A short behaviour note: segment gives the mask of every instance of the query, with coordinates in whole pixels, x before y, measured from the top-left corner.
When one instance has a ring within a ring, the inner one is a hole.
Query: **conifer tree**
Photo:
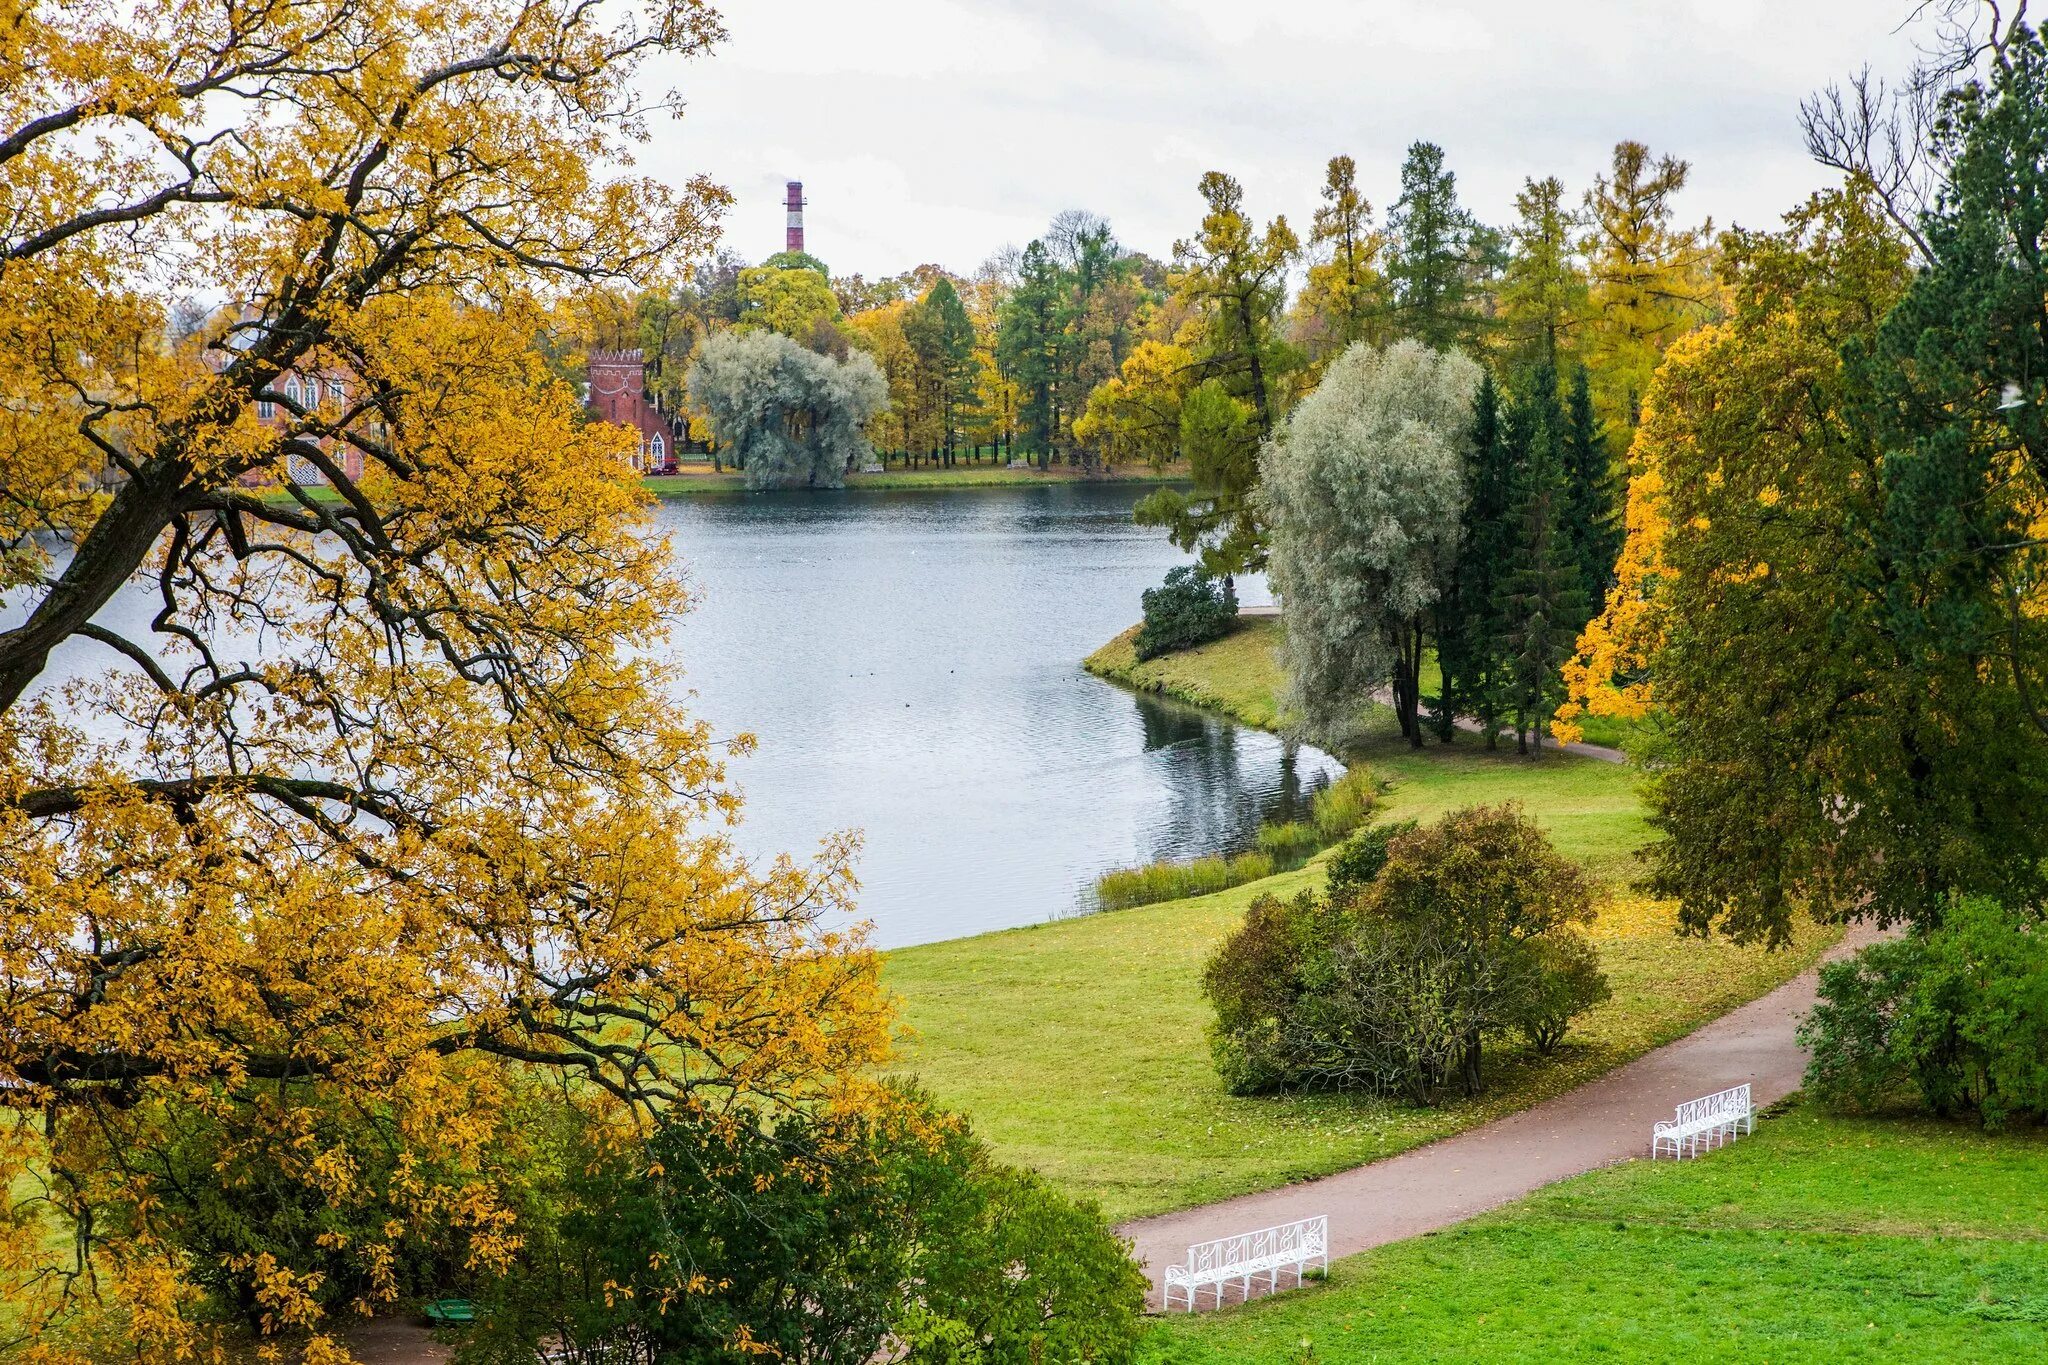
[[[1355,163],[1350,156],[1336,156],[1328,162],[1322,204],[1314,214],[1309,246],[1311,260],[1298,308],[1312,336],[1309,348],[1323,358],[1333,357],[1353,342],[1366,339],[1384,306],[1386,282],[1378,266],[1385,244],[1384,236],[1373,228],[1373,206],[1357,188]]]
[[[1674,199],[1687,183],[1689,164],[1671,156],[1655,158],[1641,142],[1623,141],[1614,148],[1610,175],[1597,179],[1585,202],[1592,230],[1585,245],[1592,283],[1593,324],[1587,358],[1599,375],[1601,408],[1618,453],[1640,420],[1641,399],[1667,346],[1708,313],[1714,296],[1711,276],[1713,228],[1711,220],[1695,228],[1674,225]]]
[[[1566,524],[1572,495],[1564,455],[1567,423],[1554,370],[1539,366],[1527,377],[1509,410],[1506,424],[1513,462],[1500,583],[1501,634],[1518,752],[1529,752],[1532,732],[1539,753],[1544,725],[1564,696],[1561,666],[1573,650],[1578,632],[1586,619],[1585,600],[1573,539]]]
[[[1440,739],[1449,741],[1459,714],[1477,720],[1490,748],[1496,744],[1507,693],[1502,643],[1501,590],[1502,562],[1510,543],[1504,525],[1510,492],[1511,456],[1502,422],[1500,392],[1491,370],[1484,373],[1474,404],[1474,422],[1466,459],[1466,501],[1461,517],[1458,551],[1438,614],[1437,634],[1441,680],[1435,725]]]
[[[1562,354],[1572,343],[1589,310],[1589,284],[1572,237],[1580,218],[1565,207],[1563,182],[1551,177],[1541,180],[1528,179],[1516,199],[1518,222],[1508,230],[1512,249],[1502,277],[1499,295],[1499,321],[1509,346],[1512,363],[1560,367]]]
[[[1222,576],[1259,569],[1266,559],[1265,536],[1251,495],[1259,477],[1258,450],[1273,434],[1284,407],[1286,374],[1297,366],[1300,357],[1281,335],[1287,271],[1299,252],[1300,243],[1284,217],[1275,217],[1261,233],[1244,211],[1242,188],[1232,177],[1214,171],[1203,175],[1200,188],[1208,208],[1196,237],[1175,244],[1175,299],[1203,320],[1194,373],[1201,393],[1215,387],[1198,408],[1200,441],[1189,453],[1196,486],[1191,495],[1163,487],[1138,505],[1140,524],[1165,526],[1176,546],[1201,549],[1206,568]],[[1230,420],[1240,410],[1245,420]]]
[[[1575,366],[1565,411],[1563,447],[1569,496],[1566,519],[1589,621],[1602,613],[1622,546],[1623,528],[1619,514],[1616,483],[1592,398],[1590,376],[1585,366]]]
[[[1047,467],[1057,436],[1057,387],[1062,368],[1062,342],[1068,323],[1068,307],[1058,268],[1040,240],[1027,245],[1019,263],[1018,283],[1005,303],[999,324],[997,350],[1010,377],[1019,389],[1018,419],[1027,450],[1035,453],[1040,468]]]
[[[1386,271],[1391,288],[1396,331],[1437,349],[1471,345],[1479,320],[1473,306],[1470,266],[1472,251],[1482,235],[1479,226],[1458,202],[1454,174],[1445,168],[1443,149],[1425,141],[1410,146],[1402,171],[1402,193],[1388,218],[1394,246]]]

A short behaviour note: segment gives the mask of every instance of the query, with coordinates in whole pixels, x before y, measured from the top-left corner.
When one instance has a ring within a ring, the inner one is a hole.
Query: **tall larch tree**
[[[1183,412],[1183,439],[1195,488],[1188,494],[1163,488],[1138,505],[1140,523],[1164,526],[1177,546],[1200,549],[1207,568],[1224,576],[1259,569],[1265,560],[1264,534],[1251,495],[1259,476],[1258,447],[1272,436],[1285,403],[1287,376],[1299,359],[1282,334],[1287,272],[1299,252],[1299,241],[1283,216],[1274,218],[1260,232],[1244,211],[1241,185],[1229,175],[1210,171],[1199,184],[1207,209],[1198,234],[1175,245],[1174,292],[1201,322],[1195,353],[1197,386]]]
[[[1675,199],[1687,183],[1689,164],[1672,156],[1654,157],[1643,143],[1625,140],[1614,147],[1609,175],[1599,177],[1584,199],[1589,230],[1584,247],[1591,284],[1592,317],[1583,359],[1593,371],[1596,395],[1616,454],[1623,452],[1638,421],[1650,378],[1665,350],[1683,332],[1711,316],[1715,302],[1711,219],[1695,228],[1677,224]]]
[[[1473,251],[1480,243],[1480,225],[1459,203],[1454,175],[1445,165],[1443,149],[1425,141],[1410,146],[1401,173],[1402,192],[1389,214],[1388,227],[1391,245],[1386,266],[1393,330],[1433,348],[1474,345],[1481,324],[1473,287]]]
[[[1509,230],[1510,251],[1499,287],[1498,322],[1501,342],[1511,367],[1548,366],[1562,372],[1564,361],[1590,311],[1590,285],[1578,253],[1578,218],[1564,203],[1565,191],[1560,179],[1527,180],[1516,198],[1517,220]]]
[[[1380,267],[1386,239],[1374,226],[1372,206],[1357,186],[1354,159],[1339,155],[1329,160],[1320,206],[1315,210],[1307,251],[1310,263],[1296,308],[1303,321],[1311,363],[1325,363],[1354,342],[1371,338],[1387,307],[1385,278]]]

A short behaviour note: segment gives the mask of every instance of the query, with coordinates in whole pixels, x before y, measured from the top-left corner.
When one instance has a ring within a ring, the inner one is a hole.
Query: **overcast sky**
[[[1162,257],[1199,221],[1198,176],[1212,168],[1237,175],[1258,218],[1285,212],[1304,237],[1329,155],[1350,153],[1377,212],[1394,199],[1404,148],[1418,137],[1442,144],[1466,205],[1487,221],[1505,224],[1524,176],[1560,175],[1575,198],[1602,168],[1615,141],[1632,137],[1692,163],[1684,217],[1768,224],[1825,179],[1804,155],[1794,115],[1802,95],[1865,64],[1893,73],[1907,65],[1909,37],[1896,31],[1908,0],[975,0],[726,0],[727,42],[708,58],[649,73],[689,101],[684,118],[656,129],[640,167],[666,179],[706,171],[736,194],[724,244],[753,261],[782,248],[784,181],[805,182],[808,247],[837,273],[891,274],[929,260],[965,274],[1001,245],[1029,241],[1059,209],[1084,208],[1108,216],[1125,244]]]

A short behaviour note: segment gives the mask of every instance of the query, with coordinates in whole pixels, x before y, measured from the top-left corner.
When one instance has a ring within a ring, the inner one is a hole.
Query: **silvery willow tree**
[[[745,471],[748,489],[842,486],[845,469],[872,453],[863,429],[867,421],[888,407],[887,383],[873,359],[857,351],[841,361],[811,351],[780,333],[761,330],[717,334],[706,342],[688,377],[689,392],[707,412],[716,435],[730,448],[733,462]]]
[[[1300,404],[1262,453],[1261,505],[1271,528],[1269,579],[1285,605],[1285,652],[1293,707],[1312,728],[1345,723],[1376,690],[1391,688],[1404,735],[1420,746],[1419,679],[1426,620],[1455,550],[1465,493],[1462,468],[1482,368],[1467,356],[1406,340],[1382,350],[1356,343],[1333,363],[1320,386]]]

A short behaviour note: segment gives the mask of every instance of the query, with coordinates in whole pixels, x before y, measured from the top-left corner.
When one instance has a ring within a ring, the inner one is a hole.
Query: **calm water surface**
[[[862,829],[860,912],[884,947],[932,941],[1073,914],[1096,876],[1107,868],[1244,847],[1264,816],[1286,816],[1341,768],[1325,754],[1182,707],[1139,697],[1084,673],[1079,660],[1137,618],[1139,594],[1186,557],[1129,518],[1133,487],[1064,487],[692,497],[662,503],[657,519],[685,562],[698,602],[674,641],[700,713],[723,734],[751,731],[760,747],[730,769],[748,802],[739,842],[752,854],[809,853],[827,831]],[[1267,600],[1257,582],[1241,586],[1247,604]]]
[[[809,856],[831,831],[862,830],[860,914],[883,947],[938,940],[1074,914],[1104,869],[1246,847],[1263,817],[1290,818],[1341,767],[1325,754],[1174,704],[1141,698],[1084,673],[1079,660],[1138,618],[1140,593],[1186,557],[1129,518],[1140,488],[1071,486],[699,497],[665,501],[655,516],[682,558],[698,601],[672,642],[700,714],[722,735],[753,732],[760,747],[729,769],[748,801],[738,841],[749,854]],[[147,635],[155,591],[138,581],[117,594],[99,619],[133,637]],[[110,656],[91,642],[70,641],[58,651],[45,684],[100,673]],[[0,629],[19,621],[24,603],[0,599]],[[1241,585],[1247,604],[1268,600],[1257,581]],[[251,636],[239,648],[260,657],[264,643]]]

